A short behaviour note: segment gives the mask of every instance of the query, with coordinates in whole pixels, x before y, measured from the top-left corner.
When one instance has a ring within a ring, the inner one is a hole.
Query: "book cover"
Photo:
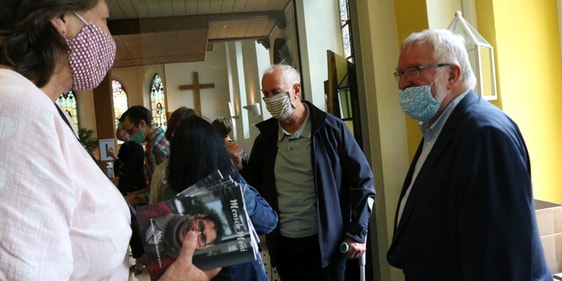
[[[215,175],[211,175],[205,179],[189,188],[190,192],[183,192],[174,199],[140,207],[137,211],[137,222],[145,250],[145,262],[152,280],[157,280],[174,261],[181,251],[182,242],[187,232],[194,231],[199,234],[198,239],[198,248],[193,255],[193,263],[202,270],[233,265],[253,261],[258,257],[258,237],[254,229],[244,206],[243,193],[244,185],[235,182],[229,178],[225,179]]]

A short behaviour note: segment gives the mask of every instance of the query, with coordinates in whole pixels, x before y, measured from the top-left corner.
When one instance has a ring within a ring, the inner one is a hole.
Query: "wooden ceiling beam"
[[[204,29],[208,30],[210,21],[223,21],[265,17],[274,21],[279,28],[284,29],[286,26],[285,14],[281,11],[271,11],[267,12],[249,12],[225,14],[217,14],[190,16],[183,16],[165,17],[153,18],[109,20],[108,25],[112,35],[124,35],[173,31]]]
[[[209,30],[209,20],[208,16],[176,16],[174,17],[148,18],[142,19],[132,19],[110,20],[108,22],[108,26],[111,34],[115,36],[120,35],[125,35],[149,33],[190,30]]]
[[[267,11],[265,12],[244,12],[240,13],[218,14],[211,14],[205,15],[209,17],[209,21],[221,21],[236,20],[256,18],[261,18],[266,17],[271,20],[274,20],[277,26],[282,29],[285,29],[286,23],[285,14],[281,11]]]

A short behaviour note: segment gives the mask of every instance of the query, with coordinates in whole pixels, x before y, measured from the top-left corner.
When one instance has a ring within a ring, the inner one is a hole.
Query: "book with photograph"
[[[181,251],[182,242],[188,232],[193,231],[199,234],[198,239],[198,245],[193,257],[193,263],[202,270],[239,264],[253,261],[259,257],[259,251],[258,246],[259,240],[246,211],[243,196],[245,185],[234,181],[228,177],[223,179],[219,172],[211,175],[182,192],[176,198],[137,208],[137,222],[145,250],[145,262],[152,280],[157,280],[175,260]]]

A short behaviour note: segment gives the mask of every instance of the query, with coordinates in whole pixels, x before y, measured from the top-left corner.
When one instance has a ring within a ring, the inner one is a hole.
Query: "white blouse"
[[[124,281],[128,279],[128,266],[127,249],[131,234],[129,210],[122,196],[78,141],[76,135],[60,116],[53,102],[36,86],[20,74],[10,70],[0,68],[0,280],[119,280]]]

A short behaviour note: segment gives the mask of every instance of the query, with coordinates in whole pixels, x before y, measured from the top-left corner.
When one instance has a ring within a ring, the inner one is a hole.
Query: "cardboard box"
[[[554,274],[562,272],[562,205],[560,204],[539,200],[535,200],[536,214],[537,222],[539,233],[545,256],[546,261],[550,271]]]
[[[562,233],[562,205],[560,204],[544,201],[539,200],[535,200],[536,215],[539,233],[539,235],[546,235],[558,233]]]
[[[562,271],[562,233],[546,235],[540,237],[543,247],[545,257],[548,267],[553,274]]]

